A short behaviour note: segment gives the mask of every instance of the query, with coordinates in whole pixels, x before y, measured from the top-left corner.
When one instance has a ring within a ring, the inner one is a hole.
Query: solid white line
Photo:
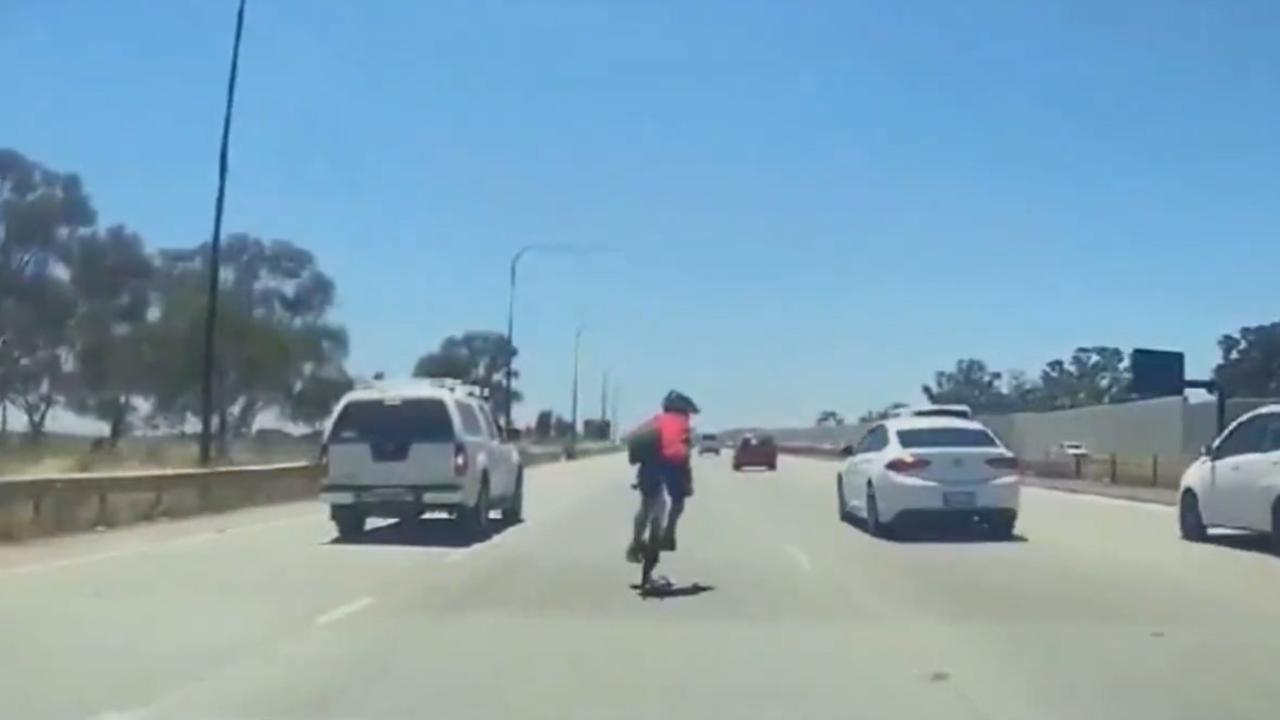
[[[186,535],[160,539],[119,549],[0,569],[0,577],[8,575],[20,575],[81,565],[158,550],[168,546],[212,540],[245,531],[254,530],[314,519],[314,515],[309,514],[305,516],[293,516],[215,530],[202,530]],[[140,530],[156,526],[152,523],[140,523],[133,526],[123,526],[117,530],[126,532],[133,529]],[[62,536],[71,541],[77,540],[75,535]],[[198,519],[194,517],[185,519]]]
[[[0,569],[0,576],[13,575],[18,575],[97,562],[103,560],[134,554],[143,548],[126,548],[122,549],[92,554],[39,563]]]
[[[813,568],[812,564],[808,556],[800,549],[792,545],[787,545],[786,549],[803,569],[808,572],[812,572]]]
[[[1023,490],[1052,493],[1056,497],[1068,496],[1083,502],[1114,505],[1132,508],[1136,507],[1143,508],[1160,513],[1173,513],[1177,508],[1161,503],[1099,494],[1040,486],[1024,486]]]
[[[314,622],[317,626],[328,624],[336,621],[367,608],[376,601],[373,597],[366,596],[345,604],[327,612],[317,617]]]

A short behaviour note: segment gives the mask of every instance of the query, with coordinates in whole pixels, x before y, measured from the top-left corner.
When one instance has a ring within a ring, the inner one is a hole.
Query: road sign
[[[1130,359],[1130,367],[1132,375],[1131,390],[1134,394],[1145,397],[1153,397],[1182,395],[1186,386],[1184,354],[1180,352],[1139,348],[1132,351]]]

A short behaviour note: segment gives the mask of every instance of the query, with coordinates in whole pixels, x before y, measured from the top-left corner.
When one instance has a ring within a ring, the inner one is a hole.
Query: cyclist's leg
[[[690,482],[690,468],[686,465],[675,465],[667,468],[667,476],[664,483],[671,500],[670,509],[667,515],[665,531],[662,542],[664,550],[672,551],[676,550],[676,532],[677,524],[684,510]]]
[[[648,537],[642,545],[643,555],[641,584],[646,587],[650,585],[653,571],[658,563],[661,547],[661,541],[664,535],[664,521],[667,514],[667,501],[665,493],[660,490],[657,494],[645,500]]]
[[[626,554],[628,561],[638,563],[642,562],[646,542],[645,533],[649,529],[650,519],[654,512],[653,503],[663,493],[660,476],[651,464],[642,464],[637,472],[637,486],[640,496],[639,506],[633,521],[633,535]]]

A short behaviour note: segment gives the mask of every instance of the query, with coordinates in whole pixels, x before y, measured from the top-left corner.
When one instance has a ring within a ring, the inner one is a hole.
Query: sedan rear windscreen
[[[947,427],[900,430],[896,432],[900,445],[905,448],[979,448],[998,447],[998,442],[988,431],[976,428]]]
[[[337,417],[330,435],[329,443],[402,443],[451,442],[455,439],[452,421],[445,403],[435,399],[411,399],[402,401],[392,400],[362,400],[348,403]]]

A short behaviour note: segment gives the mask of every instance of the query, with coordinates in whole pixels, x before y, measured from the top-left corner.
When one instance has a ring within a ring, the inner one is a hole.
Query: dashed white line
[[[376,600],[372,597],[366,596],[345,604],[318,616],[313,623],[318,626],[329,624],[358,612],[372,605]]]
[[[812,572],[813,568],[812,563],[808,555],[798,548],[792,545],[787,545],[786,549],[800,566],[807,572]]]
[[[125,711],[108,711],[90,716],[88,720],[143,720],[147,715],[146,710],[127,710]]]

